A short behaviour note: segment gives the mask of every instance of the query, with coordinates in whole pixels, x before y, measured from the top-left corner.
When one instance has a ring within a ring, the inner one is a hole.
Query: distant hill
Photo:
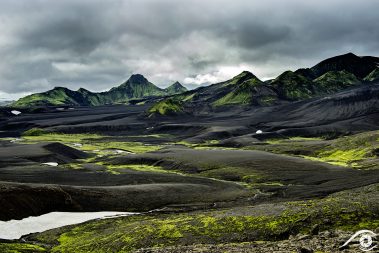
[[[139,74],[132,75],[126,82],[105,92],[95,93],[82,88],[74,91],[60,86],[46,92],[29,95],[16,101],[13,106],[25,107],[30,106],[42,106],[46,105],[53,106],[67,105],[78,106],[94,106],[110,104],[127,103],[133,100],[147,101],[158,98],[166,97],[171,101],[159,103],[165,109],[155,106],[153,111],[160,114],[169,111],[166,107],[170,107],[178,101],[182,109],[188,106],[209,106],[213,108],[235,105],[246,105],[265,106],[285,102],[302,100],[317,96],[332,94],[353,86],[379,81],[379,58],[370,56],[359,56],[349,53],[327,59],[310,68],[302,68],[295,71],[286,71],[274,79],[264,82],[248,71],[245,71],[229,80],[188,91],[184,86],[177,82],[164,89],[158,87]],[[176,113],[184,110],[177,110]]]
[[[54,89],[41,93],[34,94],[24,97],[13,103],[13,106],[23,107],[32,106],[58,106],[62,105],[83,106],[95,106],[108,104],[125,103],[132,99],[136,99],[150,97],[155,97],[171,95],[182,92],[187,89],[177,82],[165,89],[161,89],[150,82],[142,75],[136,74],[130,77],[126,82],[105,92],[95,93],[82,88],[76,91],[71,90],[63,87],[55,87]]]
[[[197,107],[205,105],[215,107],[230,105],[255,105],[260,106],[271,105],[288,101],[296,101],[324,95],[336,93],[350,87],[379,80],[379,58],[368,56],[360,57],[348,52],[348,54],[338,56],[327,59],[310,68],[304,68],[293,71],[286,71],[274,79],[264,82],[260,80],[252,73],[245,71],[230,80],[178,94],[170,97],[170,105],[175,100],[180,101],[183,108],[187,106]],[[159,110],[155,107],[154,113],[166,112],[164,110]],[[160,105],[168,105],[161,101]]]
[[[187,87],[186,89],[182,84],[177,81],[177,82],[174,83],[168,87],[164,89],[168,94],[173,94],[171,95],[175,94],[182,93],[187,91]]]
[[[15,101],[7,100],[0,100],[0,106],[6,106],[11,104]]]

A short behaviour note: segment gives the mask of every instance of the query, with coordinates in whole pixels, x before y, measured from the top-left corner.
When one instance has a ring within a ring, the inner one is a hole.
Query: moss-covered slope
[[[365,77],[364,80],[367,81],[372,82],[379,81],[379,67],[376,68]]]
[[[163,100],[155,104],[150,108],[148,112],[150,116],[155,115],[173,115],[180,114],[184,112],[184,109],[182,104],[180,101],[172,99],[165,99],[167,100]]]
[[[316,93],[324,94],[328,94],[340,91],[351,86],[360,84],[361,81],[354,74],[350,73],[345,70],[341,70],[343,71],[330,71],[315,79],[313,81]]]
[[[375,229],[378,224],[378,184],[358,189],[334,194],[324,199],[283,203],[267,204],[210,211],[200,211],[183,214],[157,214],[92,221],[82,224],[48,231],[27,237],[26,241],[42,245],[53,252],[131,252],[136,249],[150,247],[166,247],[172,245],[189,245],[203,243],[211,244],[248,242],[262,240],[274,240],[287,239],[291,235],[295,235],[299,233],[310,234],[332,228],[346,229],[353,231],[360,228]]]
[[[182,92],[185,88],[176,84],[175,84],[167,89],[161,89],[150,82],[142,75],[137,74],[131,76],[126,82],[117,87],[113,88],[107,92],[95,93],[82,88],[76,91],[61,87],[57,87],[46,92],[34,94],[24,97],[15,102],[13,106],[19,107],[36,106],[46,106],[44,105],[53,106],[67,105],[76,106],[94,106],[119,103],[125,103],[132,99],[170,95]]]

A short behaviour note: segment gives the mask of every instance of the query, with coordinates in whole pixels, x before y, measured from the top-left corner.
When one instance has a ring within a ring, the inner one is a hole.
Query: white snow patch
[[[104,219],[117,218],[115,217],[134,215],[140,213],[122,212],[53,212],[34,217],[35,216],[28,217],[21,220],[0,221],[0,239],[18,239],[22,236],[31,233],[42,232],[47,230],[64,226],[69,225],[81,223],[89,220],[100,219]]]
[[[58,163],[56,162],[45,162],[47,163],[42,163],[43,165],[54,166],[54,167],[58,166]]]
[[[22,141],[22,139],[20,138],[16,138],[12,140],[10,140],[11,143],[15,143],[16,142]]]
[[[256,134],[262,134],[264,132],[262,130],[258,130],[257,129]]]
[[[11,113],[17,116],[17,115],[21,114],[21,112],[16,110],[12,110]]]

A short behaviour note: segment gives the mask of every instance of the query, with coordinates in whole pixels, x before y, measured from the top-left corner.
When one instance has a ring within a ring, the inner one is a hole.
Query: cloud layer
[[[75,89],[82,87],[95,91],[106,90],[124,81],[133,73],[141,73],[154,83],[164,87],[177,80],[192,87],[225,80],[244,70],[249,70],[262,79],[276,76],[284,70],[313,65],[324,58],[348,52],[353,52],[360,55],[379,55],[379,30],[376,26],[379,22],[379,0],[348,1],[340,0],[323,1],[277,0],[256,1],[238,0],[231,1],[221,0],[193,0],[189,1],[179,0],[64,0],[60,1],[42,0],[2,0],[0,4],[0,29],[3,33],[0,37],[0,98],[14,98],[28,93],[43,91],[59,85]]]

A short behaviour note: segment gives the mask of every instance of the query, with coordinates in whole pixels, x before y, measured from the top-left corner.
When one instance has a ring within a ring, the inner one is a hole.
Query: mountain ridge
[[[12,106],[58,106],[62,105],[83,106],[94,106],[112,104],[127,103],[134,99],[150,100],[148,98],[170,97],[171,101],[176,100],[184,101],[184,105],[189,103],[206,104],[215,107],[227,105],[249,105],[263,106],[272,105],[281,101],[294,101],[330,94],[352,86],[375,81],[379,79],[379,58],[371,56],[358,56],[352,53],[348,53],[326,59],[309,68],[301,68],[294,71],[287,70],[271,81],[263,81],[249,71],[243,71],[238,75],[226,81],[197,88],[193,90],[188,90],[177,81],[166,88],[160,88],[150,82],[142,74],[134,74],[125,82],[104,92],[97,93],[81,88],[75,91],[62,87],[57,87],[48,91],[27,96],[16,101]]]
[[[163,105],[174,104],[173,100],[183,101],[182,107],[188,106],[197,107],[207,105],[215,107],[234,105],[268,106],[283,103],[308,99],[314,97],[332,94],[348,88],[378,80],[379,74],[379,70],[378,65],[379,61],[379,57],[365,56],[362,57],[350,53],[338,56],[324,60],[310,68],[303,68],[293,71],[289,70],[284,72],[274,79],[264,82],[260,80],[253,74],[247,71],[243,72],[229,80],[219,83],[214,84],[170,97],[170,103],[159,103]],[[160,112],[166,110],[159,110],[156,105],[154,112]]]
[[[162,89],[149,82],[142,74],[133,74],[128,80],[118,86],[114,87],[107,91],[103,92],[93,92],[81,87],[75,91],[64,87],[58,86],[45,92],[37,93],[26,96],[13,103],[13,106],[25,107],[28,106],[58,106],[62,105],[83,106],[95,106],[119,103],[126,103],[134,99],[138,99],[148,97],[156,97],[172,95],[176,94],[176,90],[184,90],[186,87],[176,84],[172,89]]]

